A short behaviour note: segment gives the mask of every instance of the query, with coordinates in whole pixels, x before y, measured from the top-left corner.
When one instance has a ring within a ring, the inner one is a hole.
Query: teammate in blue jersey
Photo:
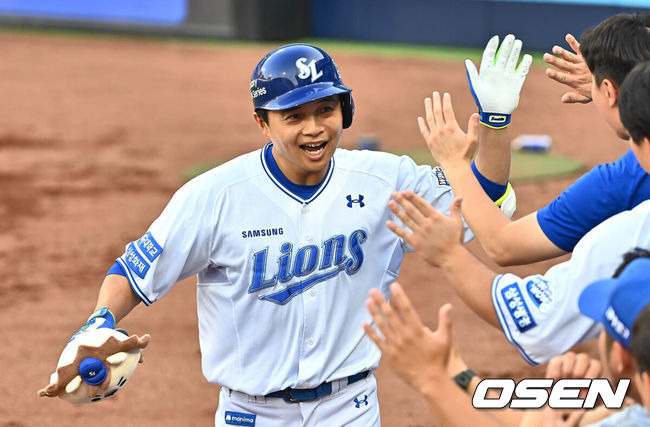
[[[194,179],[178,190],[160,215],[140,239],[130,242],[102,284],[93,321],[108,317],[112,327],[142,301],[147,306],[163,297],[177,281],[197,274],[197,307],[203,372],[208,381],[222,386],[215,418],[215,425],[379,425],[379,411],[374,371],[381,354],[357,326],[370,318],[363,305],[369,289],[378,285],[388,298],[390,284],[397,276],[405,252],[411,249],[385,226],[387,220],[397,220],[386,207],[393,191],[412,190],[444,213],[454,197],[441,169],[416,165],[411,158],[376,152],[338,149],[342,131],[351,125],[355,110],[350,88],[344,85],[333,60],[323,49],[305,44],[292,44],[270,51],[254,69],[250,83],[256,125],[270,141],[265,147],[234,159]],[[491,143],[488,133],[485,145],[479,151],[482,182],[507,189],[510,147]],[[501,44],[499,65],[491,75],[497,82],[507,78],[511,104],[515,104],[531,60],[526,55],[518,72],[506,77],[505,63],[516,68],[522,43],[508,35]],[[512,214],[515,193],[509,190],[495,195],[495,203]]]
[[[650,179],[640,166],[633,153],[629,152],[614,162],[595,167],[571,186],[549,205],[513,222],[493,207],[473,178],[470,162],[466,159],[462,132],[444,135],[429,130],[424,125],[422,133],[433,155],[443,168],[455,193],[463,196],[463,216],[490,257],[501,265],[523,264],[551,258],[572,251],[578,240],[591,229],[614,214],[629,209],[650,198]],[[635,65],[650,58],[650,11],[631,15],[617,15],[607,19],[583,35],[582,44],[578,46],[572,38],[577,54],[555,49],[562,57],[546,56],[546,60],[566,71],[550,73],[556,80],[572,84],[589,80],[588,88],[582,82],[578,88],[583,95],[575,93],[565,99],[593,99],[597,110],[620,138],[628,140],[629,136],[620,120],[617,99],[623,79]],[[432,129],[436,128],[435,123],[430,124]]]

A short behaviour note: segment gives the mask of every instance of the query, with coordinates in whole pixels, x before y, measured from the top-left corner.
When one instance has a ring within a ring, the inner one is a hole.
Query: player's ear
[[[600,88],[599,88],[607,101],[607,103],[610,108],[616,106],[619,93],[619,88],[617,84],[613,81],[607,78],[604,78],[601,83]]]
[[[636,365],[632,356],[618,341],[614,340],[612,344],[610,359],[611,368],[612,368],[616,375],[633,375],[636,369]]]
[[[631,377],[633,375],[638,372],[636,360],[632,355],[627,349],[623,348],[622,359],[622,363],[624,367],[624,371],[627,377]]]
[[[269,128],[267,121],[255,112],[253,112],[253,117],[261,132],[269,139],[270,139],[270,135]]]

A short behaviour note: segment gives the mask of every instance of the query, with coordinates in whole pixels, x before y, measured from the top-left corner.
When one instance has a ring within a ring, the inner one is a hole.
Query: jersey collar
[[[309,204],[314,200],[322,193],[332,177],[335,162],[333,156],[330,160],[326,174],[322,181],[318,185],[312,186],[302,186],[291,183],[282,173],[272,157],[271,151],[273,143],[269,142],[261,151],[260,158],[264,172],[275,185],[292,199],[302,204]]]

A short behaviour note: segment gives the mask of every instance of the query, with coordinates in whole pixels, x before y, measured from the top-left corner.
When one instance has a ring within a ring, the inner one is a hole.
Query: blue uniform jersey
[[[590,230],[608,218],[623,211],[632,209],[643,201],[650,199],[650,177],[639,164],[632,149],[616,161],[595,167],[580,178],[551,203],[537,212],[537,220],[543,232],[556,246],[568,252],[572,251],[579,240]]]

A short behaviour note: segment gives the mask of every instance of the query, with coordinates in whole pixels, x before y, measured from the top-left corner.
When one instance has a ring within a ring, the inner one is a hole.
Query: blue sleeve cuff
[[[483,189],[493,202],[495,202],[498,200],[504,195],[508,188],[507,184],[503,185],[491,181],[485,177],[480,173],[475,165],[475,162],[472,161],[471,168],[475,176]]]
[[[123,268],[119,263],[115,262],[115,264],[107,271],[106,276],[113,274],[125,276],[126,278],[126,274]]]

